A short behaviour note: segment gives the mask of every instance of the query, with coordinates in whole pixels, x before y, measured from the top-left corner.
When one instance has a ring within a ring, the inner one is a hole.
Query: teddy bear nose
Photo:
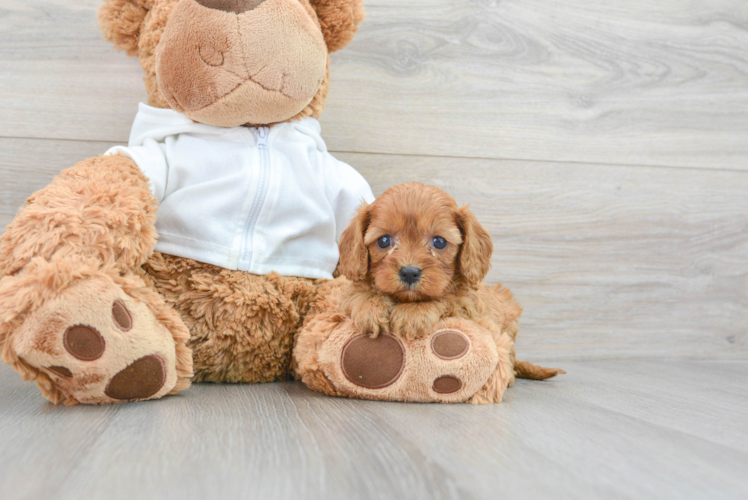
[[[256,8],[266,0],[196,0],[198,4],[211,9],[227,12],[232,12],[236,14],[241,14]]]
[[[399,274],[402,281],[409,285],[412,285],[420,280],[422,272],[419,268],[412,266],[405,266],[400,269]]]

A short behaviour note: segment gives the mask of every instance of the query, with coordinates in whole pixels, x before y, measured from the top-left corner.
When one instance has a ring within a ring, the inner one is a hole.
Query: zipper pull
[[[263,149],[268,149],[267,137],[268,139],[268,127],[260,127],[255,130],[257,130],[257,147]]]

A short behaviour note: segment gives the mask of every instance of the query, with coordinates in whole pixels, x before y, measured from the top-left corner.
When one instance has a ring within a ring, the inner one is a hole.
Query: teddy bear
[[[498,403],[515,376],[542,379],[562,372],[515,360],[514,343],[520,311],[508,290],[481,284],[490,264],[491,238],[467,210],[460,211],[446,193],[424,185],[395,186],[376,201],[362,175],[327,152],[318,121],[329,90],[329,54],[348,45],[364,17],[362,0],[105,0],[98,17],[105,39],[141,61],[149,102],[139,104],[127,146],[118,146],[63,171],[50,185],[31,196],[0,239],[0,357],[27,380],[35,380],[43,396],[55,404],[104,404],[155,399],[187,389],[192,382],[253,383],[286,380],[293,376],[313,389],[330,395],[393,401]],[[425,232],[416,238],[397,224],[422,218]],[[444,229],[442,234],[426,234],[424,227]]]
[[[348,45],[364,17],[362,0],[105,0],[98,17],[104,37],[129,55],[140,58],[149,103],[140,103],[128,143],[62,171],[49,186],[32,195],[0,239],[0,356],[27,380],[35,380],[43,396],[53,403],[97,404],[154,399],[185,390],[193,382],[270,382],[289,378],[294,336],[315,299],[321,283],[331,280],[338,261],[337,241],[360,203],[374,198],[363,176],[328,153],[320,134],[319,118],[329,91],[329,54]]]

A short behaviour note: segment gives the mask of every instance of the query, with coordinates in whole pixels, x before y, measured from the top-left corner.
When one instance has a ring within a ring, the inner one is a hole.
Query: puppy
[[[414,182],[395,186],[387,190],[371,204],[362,205],[353,221],[341,236],[338,273],[346,276],[354,289],[346,297],[342,304],[342,312],[351,317],[358,330],[374,338],[383,331],[409,340],[432,333],[437,322],[446,317],[456,317],[472,320],[495,331],[497,335],[508,333],[514,342],[517,330],[517,320],[521,312],[509,291],[499,286],[489,287],[483,281],[490,268],[493,249],[492,239],[467,206],[460,208],[450,195],[436,187]],[[559,369],[545,368],[514,360],[512,347],[512,358],[516,375],[523,378],[546,379],[565,372]]]

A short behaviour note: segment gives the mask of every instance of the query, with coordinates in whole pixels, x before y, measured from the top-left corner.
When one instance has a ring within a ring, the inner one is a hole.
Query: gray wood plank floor
[[[163,499],[220,498],[357,499],[636,498],[745,498],[748,494],[748,403],[748,362],[714,362],[631,360],[565,363],[568,376],[547,382],[520,381],[508,391],[504,403],[485,407],[380,403],[330,398],[316,394],[296,382],[256,385],[199,385],[180,396],[152,402],[103,407],[55,407],[43,401],[32,384],[23,382],[6,367],[0,368],[0,499],[158,498]]]

